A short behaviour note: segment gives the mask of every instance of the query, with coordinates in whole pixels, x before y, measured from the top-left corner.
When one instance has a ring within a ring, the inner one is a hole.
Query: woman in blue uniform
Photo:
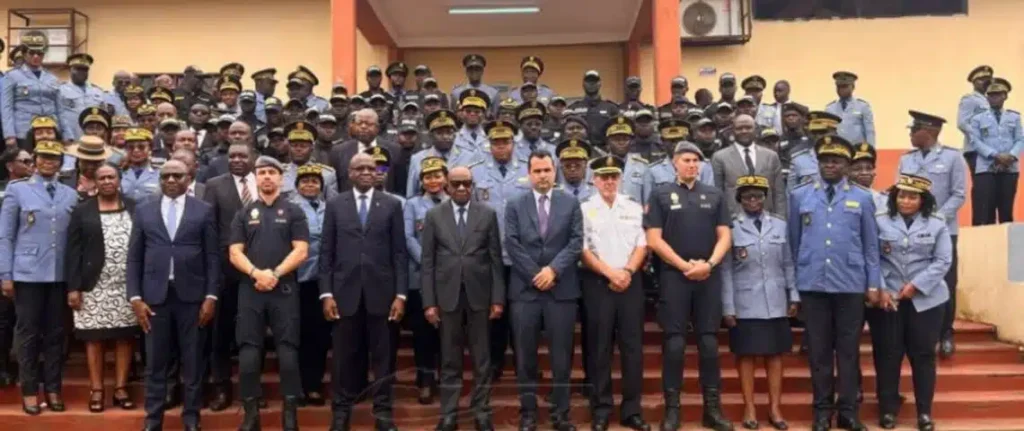
[[[422,189],[406,202],[404,209],[405,232],[407,248],[409,252],[409,290],[407,308],[416,312],[407,313],[402,324],[413,332],[413,343],[414,359],[417,370],[416,377],[416,385],[419,390],[418,401],[422,404],[432,404],[437,388],[436,371],[438,367],[438,358],[440,347],[439,335],[436,328],[428,323],[423,312],[420,277],[420,260],[422,251],[420,237],[426,215],[431,208],[447,200],[445,189],[447,182],[447,167],[443,158],[434,156],[425,158],[420,162],[419,183]]]
[[[798,310],[799,298],[795,283],[793,259],[788,245],[786,223],[782,218],[764,211],[764,201],[769,190],[768,178],[761,176],[746,176],[737,178],[735,198],[743,209],[734,215],[732,224],[733,242],[732,252],[722,263],[722,301],[725,324],[729,327],[731,351],[738,357],[739,373],[745,408],[742,426],[747,429],[758,429],[754,397],[754,375],[755,359],[763,356],[768,379],[770,408],[769,422],[775,429],[784,430],[789,428],[781,413],[781,401],[783,366],[782,356],[791,350],[792,338],[788,318],[795,316]]]
[[[886,209],[878,212],[876,219],[880,234],[881,266],[884,287],[881,293],[880,307],[886,312],[872,320],[872,335],[883,354],[875,357],[881,428],[895,429],[900,406],[899,387],[901,366],[904,356],[908,357],[912,371],[912,376],[919,430],[930,431],[935,428],[931,413],[936,379],[936,348],[942,328],[944,305],[950,297],[944,278],[952,263],[952,242],[944,219],[936,213],[936,200],[930,191],[931,181],[924,177],[902,174],[890,191]]]

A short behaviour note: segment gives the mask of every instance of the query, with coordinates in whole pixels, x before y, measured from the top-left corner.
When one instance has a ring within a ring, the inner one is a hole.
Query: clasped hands
[[[545,266],[533,277],[532,282],[533,286],[542,291],[548,291],[555,285],[556,274],[550,266]]]
[[[917,292],[916,287],[911,283],[905,283],[898,293],[894,294],[883,289],[879,289],[868,292],[866,300],[868,306],[880,308],[887,311],[897,311],[899,301],[913,298]]]
[[[711,264],[703,259],[698,259],[694,260],[685,261],[690,265],[689,269],[679,268],[687,279],[694,281],[703,281],[710,277],[712,270]]]
[[[252,272],[251,276],[255,282],[254,288],[258,291],[265,292],[273,290],[278,284],[279,280],[270,269],[257,269]]]

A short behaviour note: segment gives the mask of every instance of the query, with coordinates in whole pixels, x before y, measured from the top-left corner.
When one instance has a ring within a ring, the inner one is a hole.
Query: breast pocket
[[[19,84],[15,85],[14,92],[14,100],[17,101],[22,100],[26,100],[30,98],[33,91],[31,86],[27,84]]]
[[[923,235],[919,234],[910,241],[911,252],[920,256],[931,256],[936,243],[936,238],[930,234]]]

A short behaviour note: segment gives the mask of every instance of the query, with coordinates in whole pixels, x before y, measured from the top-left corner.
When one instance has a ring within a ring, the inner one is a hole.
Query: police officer
[[[649,111],[653,117],[655,110],[655,106],[640,101],[640,97],[642,93],[642,81],[640,77],[636,76],[631,76],[626,78],[625,82],[624,101],[619,106],[619,111],[623,113],[630,118],[636,119],[636,115],[638,111],[643,110]]]
[[[197,103],[202,103],[208,106],[213,106],[216,102],[212,95],[208,94],[204,88],[203,72],[194,66],[189,65],[183,71],[182,78],[173,92],[174,102],[177,108],[180,117],[186,117],[191,107]],[[135,112],[128,102],[129,94],[127,90],[129,88],[136,87],[141,91],[141,87],[130,85],[125,89],[123,95],[129,112]]]
[[[419,92],[407,90],[405,86],[408,75],[408,68],[404,62],[392,62],[387,67],[385,72],[389,79],[390,89],[387,93],[391,98],[395,107],[400,107],[409,102],[419,104]]]
[[[281,188],[281,194],[289,195],[297,190],[298,179],[298,173],[304,165],[312,165],[319,169],[321,184],[322,197],[325,202],[337,194],[337,179],[334,169],[324,164],[312,161],[313,143],[317,136],[317,131],[307,122],[294,122],[287,125],[284,130],[289,146],[289,156],[290,162],[284,165],[283,181]]]
[[[64,265],[66,234],[71,212],[77,202],[78,194],[71,188],[58,182],[57,174],[62,161],[63,145],[59,141],[45,140],[36,143],[35,152],[36,173],[27,179],[13,181],[7,185],[0,211],[0,279],[4,296],[13,298],[17,312],[15,336],[20,342],[18,354],[23,411],[29,415],[39,415],[41,411],[36,394],[42,382],[47,406],[52,411],[58,412],[66,410],[61,393],[66,301]],[[37,366],[41,355],[43,366]]]
[[[767,84],[766,80],[759,75],[752,75],[741,81],[741,86],[746,96],[751,96],[755,103],[755,110],[761,103],[764,89],[766,88]]]
[[[480,153],[471,149],[455,145],[456,135],[456,130],[459,124],[455,114],[447,110],[439,110],[428,115],[424,120],[430,133],[433,144],[429,149],[414,153],[410,161],[405,197],[410,198],[420,193],[419,170],[423,159],[433,156],[440,157],[446,161],[446,166],[450,168],[458,166],[470,166],[485,158],[485,153]]]
[[[827,135],[817,139],[815,147],[819,160],[820,179],[804,183],[793,190],[789,202],[788,226],[790,246],[796,259],[796,280],[805,314],[813,392],[813,431],[830,429],[833,410],[838,412],[837,427],[849,430],[866,430],[859,418],[857,401],[859,360],[859,343],[863,320],[863,302],[877,303],[881,283],[879,268],[878,229],[873,216],[875,208],[870,192],[859,185],[851,185],[845,175],[853,154],[853,146],[845,139],[836,135]],[[838,365],[838,375],[834,377],[834,363]],[[836,387],[839,392],[838,400],[834,401]]]
[[[773,91],[774,103],[761,103],[758,109],[756,120],[758,125],[764,127],[770,127],[775,129],[781,133],[784,129],[783,118],[784,114],[783,110],[786,104],[792,103],[789,98],[791,89],[788,81],[784,80],[778,80],[773,87]]]
[[[717,126],[712,118],[702,117],[691,124],[691,138],[693,143],[702,151],[704,158],[710,160],[716,152],[723,148],[723,141],[718,137]]]
[[[640,276],[636,275],[643,265],[647,254],[645,233],[643,229],[643,208],[640,203],[618,193],[619,183],[626,161],[614,156],[594,158],[589,165],[599,192],[582,201],[584,240],[581,262],[587,270],[582,272],[583,300],[587,311],[585,337],[590,352],[583,359],[588,362],[588,381],[594,387],[591,400],[592,430],[603,431],[608,429],[608,417],[613,406],[611,371],[613,356],[613,340],[617,340],[622,364],[622,396],[620,416],[621,425],[634,430],[649,431],[650,427],[643,419],[640,403],[642,391],[643,371],[642,342],[645,302]]]
[[[103,90],[88,81],[89,71],[94,59],[88,54],[80,53],[68,56],[67,63],[70,68],[70,81],[61,85],[59,93],[60,109],[60,123],[64,127],[63,136],[65,140],[76,140],[83,134],[77,120],[80,113],[88,107],[103,107]]]
[[[302,391],[297,348],[300,344],[300,312],[299,285],[296,272],[307,256],[310,234],[305,214],[301,208],[279,194],[283,168],[278,160],[262,155],[255,163],[256,177],[259,187],[259,198],[240,209],[232,222],[229,251],[230,261],[237,270],[248,277],[239,288],[237,327],[237,342],[239,346],[239,381],[244,410],[244,415],[240,430],[255,431],[260,429],[258,400],[261,396],[260,379],[266,325],[270,326],[280,364],[281,390],[284,400],[282,415],[282,429],[292,431],[298,431],[297,407]]]
[[[791,151],[790,172],[787,176],[787,190],[791,192],[796,186],[819,179],[818,157],[812,145]],[[812,143],[821,137],[831,134],[835,134],[841,121],[839,116],[823,111],[813,111],[808,114],[807,134]]]
[[[489,98],[487,94],[481,90],[470,88],[459,95],[458,103],[460,116],[463,123],[456,136],[455,145],[469,152],[486,151],[489,143],[482,126],[485,121],[489,107],[494,99]]]
[[[945,219],[952,246],[952,264],[944,279],[949,289],[949,300],[946,304],[940,339],[940,354],[944,358],[950,357],[955,351],[953,336],[953,322],[955,318],[957,278],[958,211],[965,204],[967,176],[967,169],[958,150],[944,146],[937,140],[945,119],[918,111],[908,111],[914,120],[911,126],[911,144],[916,148],[901,156],[896,174],[910,174],[926,178],[931,181],[930,192],[934,197],[938,206],[938,214]]]
[[[543,73],[545,66],[541,58],[536,56],[527,56],[522,58],[520,64],[520,68],[522,75],[523,85],[512,89],[509,93],[509,97],[520,103],[528,102],[522,95],[524,85],[531,84],[536,94],[535,100],[545,104],[550,102],[551,98],[555,96],[555,92],[545,85],[537,83],[539,78]]]
[[[447,183],[447,168],[444,160],[439,157],[428,157],[421,160],[420,173],[420,182],[423,188],[422,193],[407,200],[404,208],[405,240],[409,255],[409,290],[407,298],[407,306],[411,310],[425,310],[421,293],[420,265],[422,253],[420,239],[427,211],[439,204],[446,202],[448,197],[445,191]],[[416,368],[415,385],[419,389],[418,400],[420,404],[431,404],[437,391],[437,379],[438,359],[440,352],[440,342],[438,330],[427,321],[424,314],[419,312],[406,315],[402,321],[403,325],[412,331],[414,359]]]
[[[825,111],[841,117],[842,121],[839,125],[838,134],[851,143],[867,142],[871,146],[876,146],[876,137],[874,120],[871,105],[862,99],[853,97],[855,83],[858,78],[855,73],[844,71],[840,71],[833,74],[839,99],[831,102],[826,106]]]
[[[486,65],[486,60],[482,55],[476,54],[469,54],[463,57],[462,62],[468,82],[457,85],[452,89],[450,98],[451,102],[451,106],[461,106],[463,92],[469,89],[475,89],[487,96],[487,100],[492,101],[498,100],[499,90],[489,85],[482,82],[482,79]]]
[[[970,173],[973,177],[977,154],[969,135],[969,126],[971,118],[989,109],[989,104],[986,95],[986,90],[992,79],[994,71],[991,66],[983,65],[975,68],[968,74],[968,81],[973,85],[973,91],[961,97],[958,107],[957,120],[957,127],[964,134],[963,154],[970,170]]]
[[[877,175],[876,170],[877,158],[877,154],[875,149],[866,143],[862,143],[855,146],[851,161],[848,177],[850,181],[870,191],[874,203],[877,208],[883,208],[886,204],[888,197],[885,193],[872,189],[873,183]]]
[[[811,141],[807,136],[806,124],[809,111],[807,107],[801,104],[793,102],[787,102],[777,108],[773,105],[768,109],[777,111],[774,115],[781,127],[777,129],[780,138],[778,152],[784,175],[788,178],[791,170],[793,154],[812,147]],[[759,111],[759,116],[764,112],[766,104]]]
[[[506,98],[501,101],[497,108],[497,113],[493,118],[509,122],[516,122],[516,112],[520,104],[514,99],[510,98]]]
[[[173,103],[174,96],[169,89],[158,86],[152,86],[146,93],[150,104],[157,106],[162,103]],[[233,80],[234,79],[229,77],[221,79]],[[236,87],[241,88],[240,83]],[[237,94],[235,94],[236,98],[237,100]]]
[[[682,76],[676,76],[670,82],[671,100],[667,103],[662,105],[657,108],[658,120],[665,120],[674,117],[674,107],[677,103],[688,106],[696,106],[686,98],[689,89],[687,79]]]
[[[141,128],[134,127],[127,130],[125,136],[128,167],[121,176],[121,189],[124,196],[137,201],[144,197],[152,195],[159,187],[159,171],[151,165],[151,156],[153,137],[149,131]]]
[[[545,150],[554,154],[554,145],[543,137],[543,122],[547,112],[546,108],[542,103],[534,101],[521,104],[516,111],[515,118],[520,127],[520,133],[516,139],[515,151],[518,158],[527,159],[532,152],[539,150]]]
[[[657,162],[664,158],[666,153],[663,149],[659,138],[656,132],[658,123],[655,119],[654,110],[645,107],[633,112],[633,118],[635,126],[635,135],[630,145],[630,151],[637,154],[651,162]]]
[[[288,75],[288,85],[287,83],[288,94],[291,99],[298,99],[302,101],[305,107],[314,108],[319,112],[325,112],[329,110],[330,106],[329,102],[323,98],[313,94],[313,88],[319,84],[319,79],[311,70],[304,66],[298,66],[297,69]]]
[[[936,379],[936,364],[935,347],[942,331],[942,321],[949,295],[943,276],[950,270],[952,262],[952,244],[945,219],[937,211],[937,202],[930,192],[931,182],[926,178],[913,175],[900,175],[897,183],[890,190],[891,197],[887,206],[876,214],[881,244],[881,269],[885,276],[879,309],[872,311],[876,317],[872,322],[872,339],[880,331],[876,362],[880,425],[884,429],[894,429],[900,406],[899,387],[903,357],[907,356],[911,365],[917,417],[917,428],[922,431],[933,431],[935,426],[931,416]]]
[[[677,182],[658,188],[651,196],[644,221],[648,245],[663,262],[660,279],[659,321],[664,331],[662,369],[665,411],[661,431],[675,431],[681,428],[680,401],[687,328],[692,313],[699,354],[700,384],[703,391],[704,408],[702,418],[703,426],[720,431],[731,431],[734,427],[723,415],[721,408],[721,372],[719,364],[717,334],[722,318],[721,275],[713,269],[723,260],[729,248],[731,219],[720,189],[697,181],[702,152],[692,144],[681,142],[675,148],[673,160],[677,173]]]
[[[719,81],[719,90],[721,97],[718,103],[724,102],[734,106],[736,102],[736,96],[735,98],[737,87],[735,74],[728,72],[721,75]]]
[[[385,99],[390,103],[392,100],[387,91],[382,88],[383,78],[383,72],[378,65],[372,65],[367,68],[365,75],[367,83],[368,89],[358,94],[368,101],[373,95],[378,94],[385,95],[386,93]]]
[[[590,145],[585,140],[565,139],[556,147],[562,180],[559,185],[560,189],[582,201],[588,198],[594,191],[590,173],[588,169],[588,162],[591,157]]]
[[[583,98],[569,105],[566,111],[566,115],[575,115],[585,119],[590,136],[586,139],[594,146],[599,148],[604,146],[605,140],[603,128],[610,118],[619,115],[619,107],[614,103],[603,98],[600,93],[602,85],[599,72],[595,70],[588,70],[584,75],[582,86],[585,94]]]
[[[1022,132],[1021,117],[1017,111],[1004,109],[1004,104],[1012,88],[1009,82],[1002,78],[995,78],[985,91],[990,105],[988,110],[974,116],[970,121],[970,137],[977,155],[972,191],[973,226],[1010,222],[1013,220],[1013,209],[1019,175],[1019,157],[1024,148],[1024,132]]]
[[[244,122],[250,126],[257,141],[257,145],[261,147],[265,146],[265,137],[267,132],[266,123],[257,116],[257,99],[256,92],[249,90],[244,90],[238,94],[238,100],[239,114],[236,119],[240,121]],[[264,142],[260,142],[262,139]]]
[[[274,68],[266,68],[255,72],[251,75],[251,79],[255,82],[256,109],[255,113],[260,122],[267,123],[265,100],[268,98],[273,97],[275,92],[278,81],[275,77],[277,70]]]
[[[103,102],[107,110],[113,115],[120,115],[127,116],[129,113],[125,105],[123,93],[125,89],[131,82],[131,77],[126,71],[119,71],[114,74],[112,81],[113,88],[109,91],[103,91]]]
[[[240,108],[239,98],[242,88],[240,81],[230,75],[220,77],[217,83],[218,96],[221,101],[213,108],[223,113],[238,117],[242,112]],[[150,94],[151,103],[155,103],[153,94]],[[161,94],[165,94],[169,96],[168,92],[162,90]]]
[[[565,111],[567,107],[566,101],[564,97],[555,95],[551,98],[547,105],[547,114],[544,119],[542,129],[542,137],[549,142],[556,142],[560,140],[562,136],[563,121],[565,117]]]
[[[606,136],[608,155],[613,155],[624,159],[626,164],[622,176],[620,187],[621,192],[638,202],[642,202],[643,178],[650,162],[636,153],[630,152],[630,144],[634,136],[635,123],[622,114],[608,121],[604,126],[602,135]]]
[[[331,325],[324,318],[319,297],[319,270],[318,266],[320,243],[326,206],[326,201],[323,197],[325,165],[308,163],[298,167],[294,172],[292,182],[285,178],[283,184],[290,184],[298,192],[289,196],[291,202],[298,206],[305,215],[309,233],[309,247],[306,259],[298,270],[301,326],[299,363],[304,399],[308,405],[323,406],[325,402],[322,381],[325,372],[327,351],[330,346]]]
[[[42,66],[43,58],[47,51],[47,37],[40,32],[30,31],[21,36],[21,41],[25,48],[25,62],[21,67],[8,71],[2,82],[2,100],[0,100],[0,119],[7,148],[19,144],[23,149],[32,150],[25,140],[33,118],[37,116],[50,116],[57,119],[59,129],[59,80]]]
[[[375,163],[377,168],[374,179],[373,187],[378,191],[394,198],[400,202],[404,208],[406,197],[400,196],[385,189],[390,173],[391,169],[394,164],[393,156],[389,149],[378,146],[373,146],[365,149],[364,153],[370,156]]]
[[[673,161],[673,157],[666,156],[653,164],[644,172],[642,190],[642,203],[646,206],[649,202],[650,195],[659,187],[676,181],[677,173]],[[673,150],[679,142],[694,143],[686,141],[689,134],[686,123],[677,119],[668,119],[660,123],[661,129],[661,136],[664,148]],[[700,160],[700,166],[698,172],[698,181],[704,184],[714,186],[714,173],[711,165],[701,153]]]
[[[335,137],[338,127],[338,119],[334,115],[328,114],[319,114],[314,122],[305,122],[309,125],[316,124],[315,128],[310,130],[313,134],[314,139],[311,160],[326,164],[329,163],[331,151],[335,145],[341,144]],[[290,124],[302,123],[302,121],[298,121]]]

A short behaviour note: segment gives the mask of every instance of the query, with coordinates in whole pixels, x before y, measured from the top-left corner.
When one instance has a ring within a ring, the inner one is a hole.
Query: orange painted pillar
[[[357,0],[331,0],[331,30],[332,52],[332,73],[333,79],[331,83],[342,81],[352,92],[356,91],[357,44],[356,7]]]
[[[652,0],[652,42],[654,54],[654,83],[656,104],[660,105],[670,102],[671,98],[670,85],[671,79],[679,74],[680,65],[682,57],[681,52],[681,33],[679,23],[679,0]]]
[[[629,41],[624,44],[624,57],[625,69],[627,73],[627,76],[640,76],[640,41]]]

